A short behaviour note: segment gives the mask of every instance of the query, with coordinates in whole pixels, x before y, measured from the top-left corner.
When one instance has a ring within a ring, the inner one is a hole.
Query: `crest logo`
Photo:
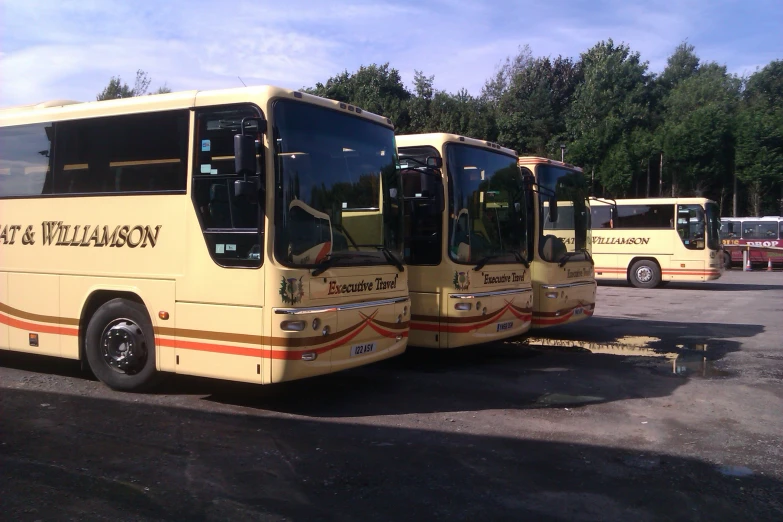
[[[279,293],[282,299],[283,303],[293,305],[301,302],[302,298],[304,297],[303,276],[299,278],[288,278],[282,277]]]
[[[460,272],[454,271],[453,283],[455,290],[462,290],[460,291],[468,290],[470,286],[470,278],[468,272]]]

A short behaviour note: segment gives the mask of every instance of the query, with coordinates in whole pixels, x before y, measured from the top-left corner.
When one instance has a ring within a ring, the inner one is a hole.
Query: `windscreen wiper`
[[[369,247],[376,248],[383,253],[386,258],[391,264],[397,268],[399,272],[404,272],[404,267],[403,263],[389,248],[384,245],[378,244],[362,244],[358,245],[352,245],[358,247]]]
[[[505,255],[512,254],[518,262],[522,264],[527,268],[529,268],[529,264],[528,260],[517,251],[505,251],[501,253],[488,255],[478,261],[476,265],[473,269],[474,271],[478,271],[482,269],[488,262],[494,259],[501,257]]]
[[[526,268],[530,267],[529,261],[517,251],[515,250],[511,252],[516,258],[519,263],[523,264]]]
[[[333,264],[336,259],[332,254],[328,254],[314,269],[310,274],[315,277],[320,275],[333,265]]]
[[[482,269],[490,260],[500,257],[506,254],[491,254],[493,255],[488,255],[479,260],[477,264],[475,265],[473,269],[474,271],[478,271]]]
[[[590,253],[584,248],[583,248],[573,252],[568,252],[560,259],[559,263],[559,267],[563,267],[567,263],[569,259],[579,254],[583,254],[587,260],[589,260],[594,267],[594,263],[595,264],[593,259]]]
[[[378,259],[374,256],[370,256],[366,253],[356,252],[350,252],[344,251],[339,253],[340,255],[330,254],[315,267],[311,273],[312,276],[318,276],[334,265],[337,260],[348,258],[353,259],[370,257],[374,259]]]

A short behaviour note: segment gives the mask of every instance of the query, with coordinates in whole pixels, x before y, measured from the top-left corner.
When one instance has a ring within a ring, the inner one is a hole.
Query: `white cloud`
[[[476,95],[501,61],[528,43],[535,55],[577,56],[601,39],[627,43],[648,62],[652,71],[660,71],[674,47],[687,37],[704,59],[727,63],[730,70],[746,70],[746,64],[763,63],[780,55],[781,45],[773,36],[757,35],[742,46],[734,45],[742,32],[753,35],[753,28],[716,15],[716,9],[705,0],[636,2],[620,0],[596,0],[565,3],[501,0],[492,3],[475,0],[335,0],[331,2],[258,0],[229,3],[199,0],[154,1],[84,0],[6,0],[0,23],[0,105],[36,102],[52,98],[92,99],[115,74],[131,84],[137,68],[147,71],[153,79],[153,89],[164,82],[176,90],[239,86],[238,75],[248,84],[271,83],[299,89],[364,64],[389,62],[410,82],[415,68],[436,77],[436,88],[452,91],[465,87]],[[768,45],[761,45],[759,38],[767,38]],[[780,17],[780,8],[769,16]]]

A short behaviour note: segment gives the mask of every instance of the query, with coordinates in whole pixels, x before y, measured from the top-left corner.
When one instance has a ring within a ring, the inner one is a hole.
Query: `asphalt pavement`
[[[529,338],[453,351],[410,349],[402,357],[330,376],[264,387],[184,377],[170,377],[157,392],[143,395],[112,392],[83,372],[77,362],[0,352],[0,518],[7,520],[529,520],[545,521],[666,520],[783,520],[783,273],[730,271],[713,283],[671,285],[646,291],[619,284],[600,284],[596,316],[582,322],[535,332]]]

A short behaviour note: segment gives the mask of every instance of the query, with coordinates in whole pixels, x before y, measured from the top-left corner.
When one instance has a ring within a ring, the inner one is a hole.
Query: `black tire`
[[[631,284],[638,288],[654,288],[660,284],[661,280],[661,273],[658,264],[650,260],[639,260],[632,265],[629,277]]]
[[[151,388],[157,381],[155,341],[153,327],[145,306],[126,299],[117,298],[107,302],[98,308],[90,319],[85,336],[85,353],[91,370],[99,380],[114,390],[139,392]]]
[[[723,251],[723,265],[725,270],[730,270],[732,266],[731,258],[731,254],[728,252]]]

